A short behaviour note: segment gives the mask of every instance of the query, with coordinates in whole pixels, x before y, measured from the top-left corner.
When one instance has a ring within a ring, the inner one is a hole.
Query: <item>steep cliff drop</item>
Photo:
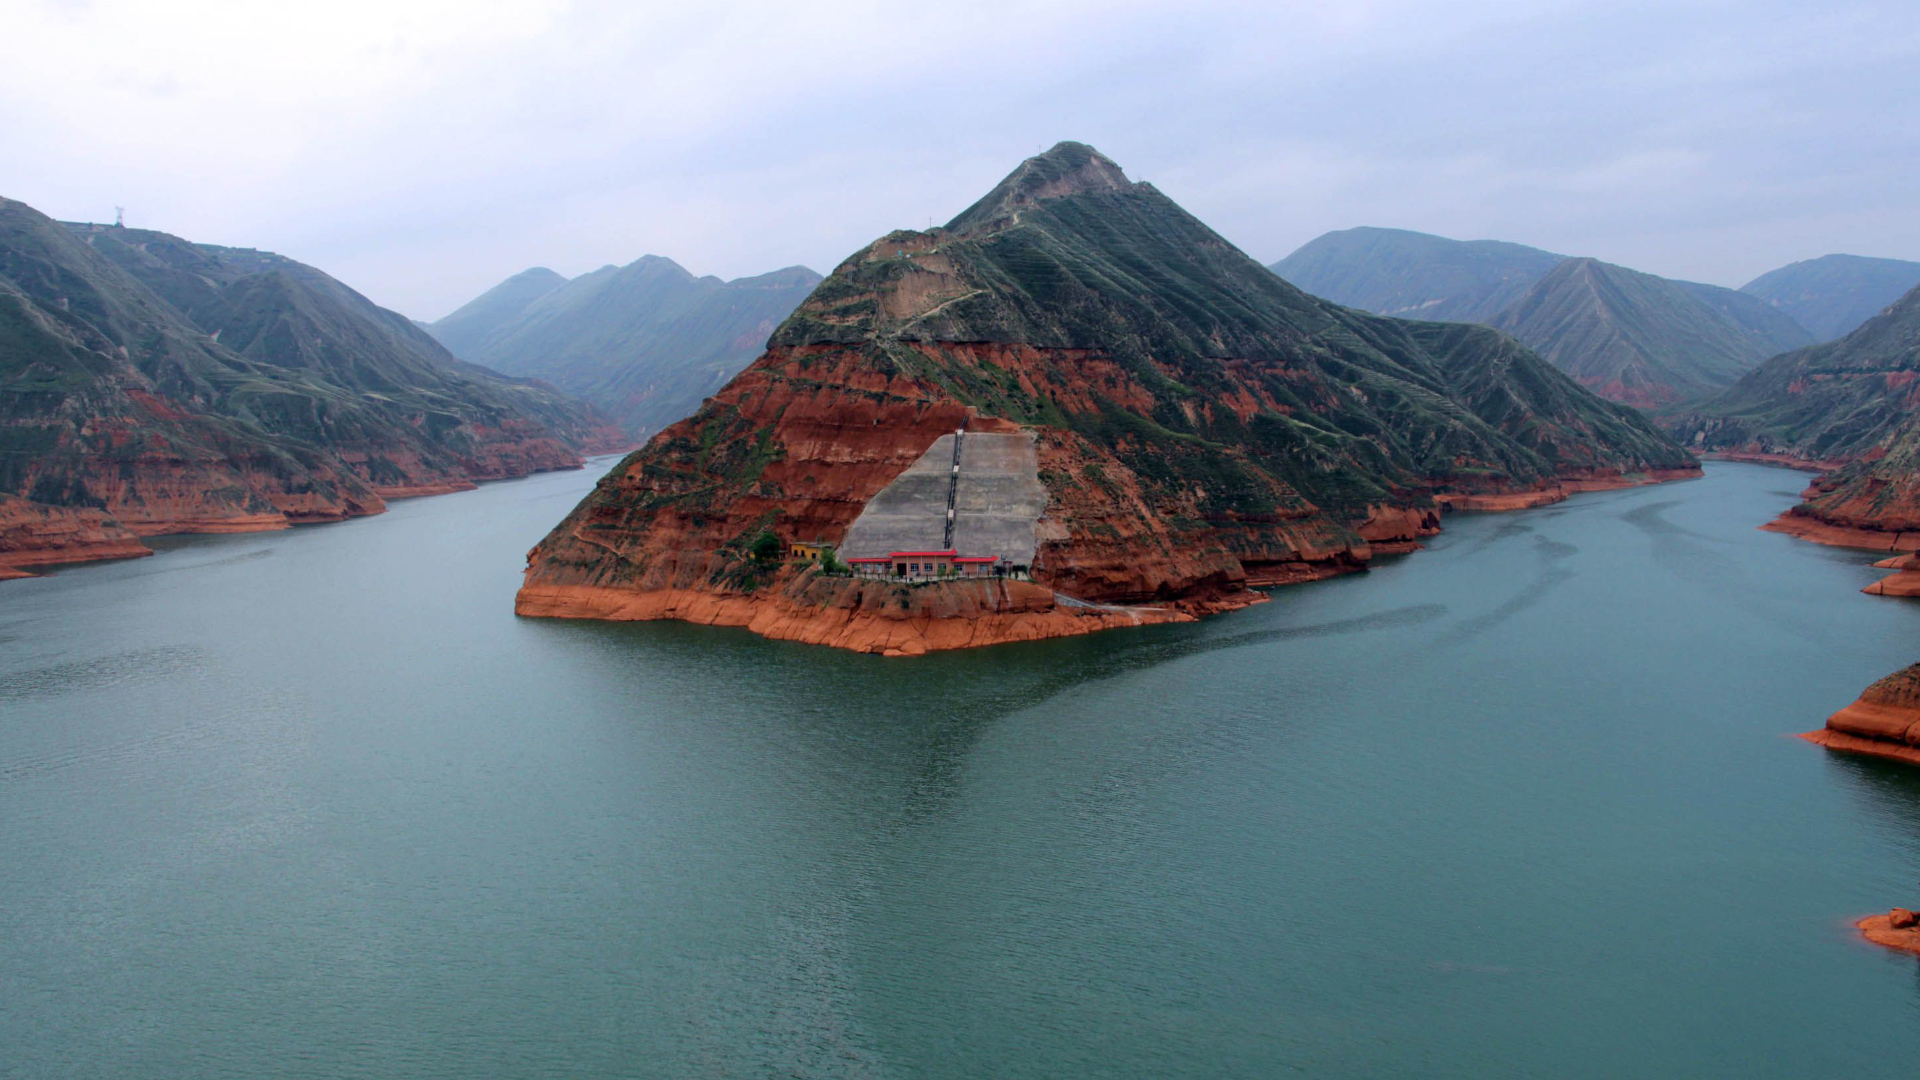
[[[531,553],[515,609],[523,615],[624,619],[670,618],[746,627],[763,635],[897,655],[1180,620],[1258,602],[1254,588],[1363,570],[1377,550],[1405,551],[1438,528],[1440,503],[1510,499],[1532,506],[1577,491],[1698,473],[1697,463],[1632,410],[1599,400],[1508,337],[1483,327],[1398,321],[1339,307],[1302,294],[1090,147],[1066,142],[1027,162],[942,229],[892,232],[843,262],[772,336],[767,352],[685,419],[624,460]],[[780,555],[818,545],[860,561],[850,572]],[[988,564],[999,576],[964,579]],[[895,550],[920,553],[884,566]]]

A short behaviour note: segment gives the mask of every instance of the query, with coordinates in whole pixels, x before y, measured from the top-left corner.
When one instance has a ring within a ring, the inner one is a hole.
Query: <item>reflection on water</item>
[[[593,624],[515,619],[510,600],[526,548],[596,477],[564,473],[402,504],[381,517],[284,533],[163,540],[158,557],[0,585],[0,1039],[7,1076],[1053,1076],[1905,1076],[1920,1049],[1918,966],[1852,942],[1846,921],[1911,895],[1920,876],[1920,770],[1828,756],[1784,734],[1804,729],[1911,656],[1920,606],[1861,596],[1871,556],[1815,547],[1754,528],[1793,500],[1772,469],[1716,464],[1705,481],[1591,495],[1523,515],[1454,515],[1425,551],[1205,622],[890,661],[681,624]]]

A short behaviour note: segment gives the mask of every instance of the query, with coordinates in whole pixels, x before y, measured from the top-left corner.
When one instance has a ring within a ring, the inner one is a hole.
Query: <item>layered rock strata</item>
[[[0,579],[30,576],[30,569],[43,566],[145,556],[152,554],[136,534],[99,509],[48,506],[0,493]]]
[[[1879,680],[1866,689],[1856,701],[1829,717],[1824,728],[1800,736],[1833,750],[1880,757],[1920,765],[1920,664],[1916,664]]]

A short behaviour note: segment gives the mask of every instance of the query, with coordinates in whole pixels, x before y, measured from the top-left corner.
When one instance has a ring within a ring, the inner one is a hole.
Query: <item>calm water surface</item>
[[[1792,472],[1721,464],[1704,481],[1590,496],[1534,513],[1454,518],[1426,552],[1205,623],[890,662],[700,627],[523,621],[510,614],[523,553],[594,481],[591,473],[555,474],[397,506],[381,518],[275,534],[175,540],[158,557],[0,585],[0,1074],[9,1077],[1616,1077],[1903,1077],[1920,1065],[1920,963],[1854,941],[1848,919],[1920,896],[1920,771],[1834,757],[1793,739],[1880,675],[1920,658],[1920,604],[1860,596],[1870,558],[1756,531],[1805,481]]]

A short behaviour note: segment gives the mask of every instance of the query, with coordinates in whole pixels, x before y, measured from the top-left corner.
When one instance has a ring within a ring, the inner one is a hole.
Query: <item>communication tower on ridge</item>
[[[124,228],[124,207],[116,206],[115,209],[116,213],[115,228]]]

